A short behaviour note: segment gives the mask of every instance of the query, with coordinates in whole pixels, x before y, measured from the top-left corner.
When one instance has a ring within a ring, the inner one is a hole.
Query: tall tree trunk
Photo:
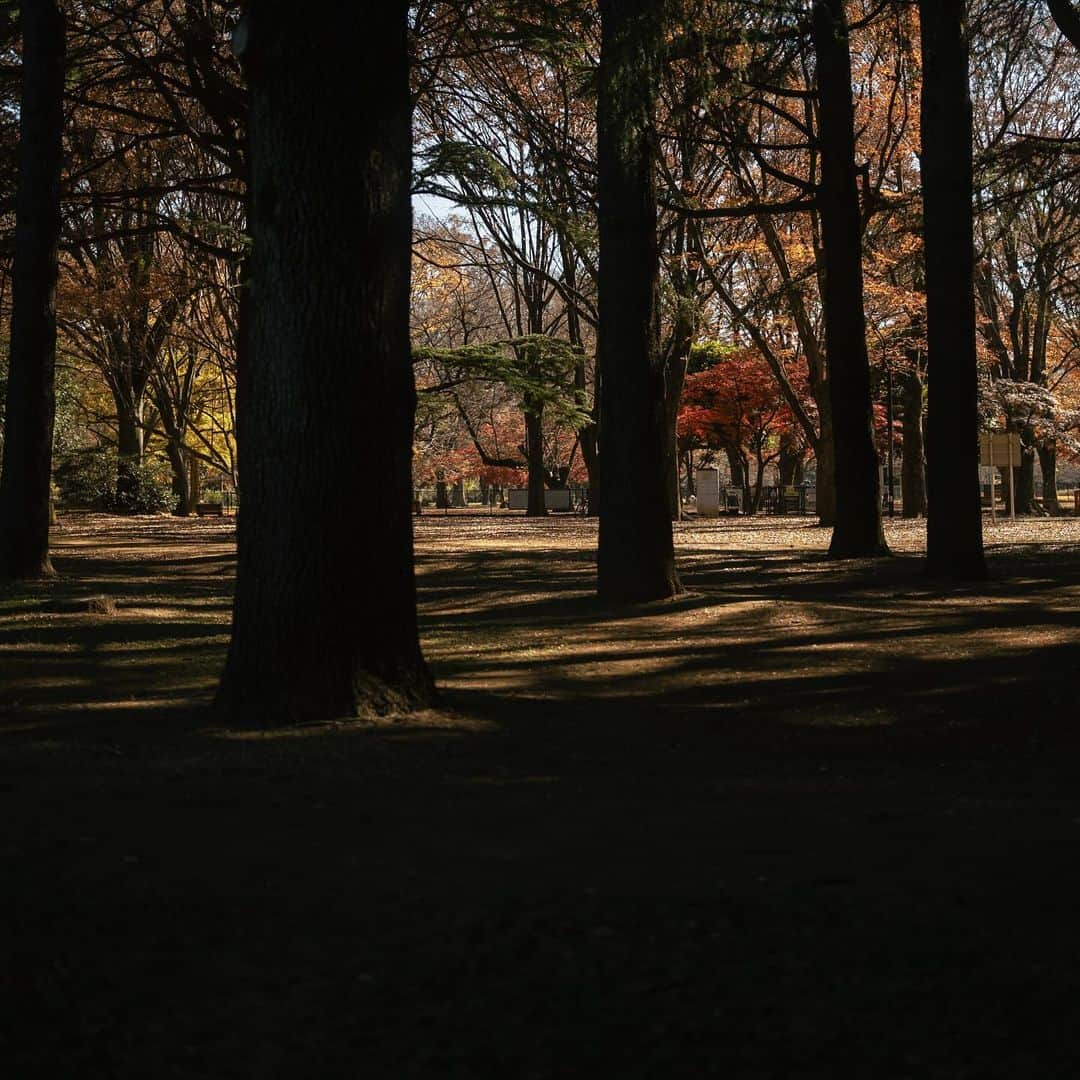
[[[1057,496],[1057,466],[1056,443],[1052,438],[1038,443],[1037,449],[1042,477],[1042,503],[1044,511],[1053,516],[1060,516],[1063,512]]]
[[[900,375],[901,393],[903,442],[901,472],[902,496],[902,517],[907,518],[918,518],[926,515],[926,482],[923,425],[923,383],[918,371],[913,369]]]
[[[543,402],[526,400],[525,425],[526,435],[525,444],[527,468],[527,502],[526,517],[541,517],[547,515],[545,496],[546,487],[543,448]]]
[[[188,516],[194,512],[199,498],[199,472],[198,461],[177,438],[169,438],[166,444],[166,453],[172,473],[172,489],[176,500],[173,513],[177,516]]]
[[[1023,515],[1039,515],[1041,511],[1037,503],[1034,469],[1036,453],[1031,444],[1034,440],[1034,435],[1030,428],[1024,428],[1021,451],[1021,459],[1015,471],[1014,479],[1016,502],[1016,513]]]
[[[53,575],[49,554],[50,493],[55,402],[56,317],[55,302],[60,224],[60,181],[62,161],[63,97],[65,70],[65,20],[61,5],[53,0],[40,0],[20,5],[23,59],[10,352],[4,435],[4,453],[0,486],[0,580],[43,578]]]
[[[235,711],[252,712],[265,721],[367,715],[417,706],[431,699],[433,688],[418,641],[410,502],[411,446],[415,400],[409,342],[411,116],[405,0],[335,10],[332,32],[325,21],[297,19],[294,5],[268,1],[253,5],[235,40],[248,71],[251,98],[252,254],[252,314],[247,395],[237,403],[245,416],[240,447],[245,502],[238,521],[238,561],[232,637],[218,700]],[[340,497],[361,475],[369,480],[363,501]]]
[[[673,596],[682,590],[675,569],[666,464],[665,381],[659,342],[658,268],[654,112],[660,70],[659,56],[668,5],[650,0],[601,0],[602,41],[597,118],[598,138],[599,313],[598,356],[602,382],[600,437],[603,477],[598,556],[598,593],[604,600],[639,601]]]
[[[927,573],[954,579],[982,579],[986,574],[982,535],[978,439],[979,424],[974,293],[974,246],[972,196],[972,119],[964,0],[919,0],[924,79],[921,106],[928,348],[927,473]]]
[[[120,512],[133,513],[140,508],[141,471],[144,445],[141,403],[118,402],[117,429],[117,446],[116,507]]]
[[[835,522],[829,555],[835,559],[888,554],[881,521],[881,496],[877,454],[874,446],[871,389],[863,306],[862,227],[857,181],[850,53],[843,0],[814,0],[813,33],[817,62],[817,77],[820,112],[821,182],[819,191],[825,270],[825,333],[834,444]]]
[[[831,526],[835,524],[836,516],[835,454],[831,408],[828,403],[828,385],[826,382],[824,400],[819,406],[821,434],[815,446],[816,479],[815,484],[815,512],[822,526]]]

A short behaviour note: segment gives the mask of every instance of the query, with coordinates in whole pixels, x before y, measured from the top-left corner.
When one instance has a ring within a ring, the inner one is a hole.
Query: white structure
[[[721,510],[721,494],[719,469],[714,467],[695,470],[695,485],[697,505],[698,516],[717,517]]]

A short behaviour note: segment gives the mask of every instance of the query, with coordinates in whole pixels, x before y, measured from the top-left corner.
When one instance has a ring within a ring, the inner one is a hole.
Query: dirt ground
[[[423,644],[444,695],[439,708],[408,720],[265,731],[229,728],[208,706],[227,642],[233,557],[231,521],[67,516],[53,539],[60,579],[42,588],[0,591],[0,1058],[6,1077],[402,1077],[1075,1078],[1080,1072],[1080,796],[1076,699],[1080,626],[1080,518],[986,525],[992,582],[946,590],[921,577],[922,524],[889,523],[892,560],[833,563],[824,558],[829,533],[803,518],[724,519],[676,527],[685,598],[631,609],[604,608],[592,596],[596,526],[579,518],[427,514],[416,523]]]

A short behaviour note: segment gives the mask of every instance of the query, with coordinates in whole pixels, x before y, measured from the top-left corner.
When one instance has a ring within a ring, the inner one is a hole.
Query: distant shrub
[[[63,456],[57,464],[55,476],[63,507],[94,509],[117,513],[150,513],[171,510],[176,502],[168,464],[159,458],[148,456],[134,470],[137,481],[135,498],[121,500],[117,495],[117,454],[111,449],[76,450]]]

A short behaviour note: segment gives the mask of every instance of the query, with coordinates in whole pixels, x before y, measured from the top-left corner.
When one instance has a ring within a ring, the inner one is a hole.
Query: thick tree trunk
[[[618,601],[641,601],[673,596],[682,590],[675,569],[666,459],[665,380],[659,341],[658,264],[653,117],[660,72],[658,56],[665,24],[666,4],[647,0],[601,0],[602,40],[597,118],[598,138],[599,311],[598,356],[602,382],[600,437],[603,477],[598,556],[598,592],[603,599]]]
[[[124,513],[135,513],[140,506],[141,468],[144,449],[141,404],[118,403],[117,428],[117,444],[116,509]]]
[[[1052,439],[1038,444],[1037,449],[1042,477],[1042,503],[1044,511],[1053,516],[1059,516],[1064,512],[1057,497],[1057,467],[1056,444]]]
[[[185,517],[194,513],[200,497],[200,478],[199,461],[176,439],[170,438],[166,444],[166,453],[172,473],[172,488],[176,501],[173,512],[177,516]]]
[[[926,484],[923,424],[923,383],[917,371],[912,369],[900,376],[901,390],[903,443],[901,473],[902,495],[902,517],[907,518],[923,517],[926,513]]]
[[[335,10],[333,21],[297,19],[293,5],[269,1],[253,6],[235,42],[247,66],[251,91],[252,251],[253,304],[247,394],[238,404],[245,418],[240,446],[244,504],[238,520],[238,558],[233,633],[218,701],[266,720],[310,720],[393,711],[426,703],[434,691],[418,645],[410,504],[411,446],[415,400],[409,345],[411,115],[405,0]],[[364,500],[341,497],[359,477],[368,478]]]
[[[850,53],[843,0],[814,0],[813,25],[820,110],[821,179],[819,199],[825,266],[825,332],[834,445],[835,521],[829,556],[837,559],[888,554],[881,521],[881,496],[877,454],[874,444],[870,376],[863,305],[862,228],[857,181]]]
[[[731,486],[738,487],[744,491],[748,488],[749,480],[742,460],[737,449],[729,446],[724,448],[728,463]]]
[[[979,424],[974,293],[974,250],[972,196],[972,109],[969,84],[964,0],[919,0],[924,76],[921,106],[928,347],[927,472],[927,573],[954,579],[982,579],[986,574],[982,537],[978,439]]]
[[[1023,434],[1024,441],[1022,445],[1020,462],[1014,471],[1014,483],[1016,503],[1016,513],[1022,515],[1038,515],[1042,512],[1036,500],[1036,488],[1034,470],[1036,453],[1028,440],[1033,440],[1033,434],[1029,428]],[[1006,470],[1004,480],[1007,486],[1008,479]]]
[[[4,454],[0,484],[0,581],[49,577],[53,572],[49,556],[50,492],[55,402],[56,317],[55,298],[60,220],[60,192],[65,64],[65,21],[61,5],[53,0],[22,3],[20,18],[23,41],[23,79],[21,100],[10,353],[4,436]]]

